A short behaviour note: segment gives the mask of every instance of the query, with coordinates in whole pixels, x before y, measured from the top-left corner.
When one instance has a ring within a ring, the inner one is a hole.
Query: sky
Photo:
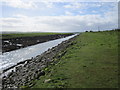
[[[90,31],[90,30],[95,31],[109,30],[118,28],[118,1],[120,0],[1,0],[0,3],[0,13],[1,11],[0,18],[0,30],[3,31],[11,31],[28,32],[32,32],[36,31],[41,32],[83,32],[87,30]]]

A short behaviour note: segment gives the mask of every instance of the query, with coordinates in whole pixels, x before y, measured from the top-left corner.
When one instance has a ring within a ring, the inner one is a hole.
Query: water
[[[35,56],[39,55],[48,50],[48,49],[58,45],[59,44],[63,41],[67,40],[77,35],[77,34],[63,38],[50,41],[43,43],[42,43],[35,45],[20,49],[4,53],[0,55],[0,71],[4,70],[5,69],[18,63],[19,62],[29,59],[33,58],[31,57],[37,57]]]

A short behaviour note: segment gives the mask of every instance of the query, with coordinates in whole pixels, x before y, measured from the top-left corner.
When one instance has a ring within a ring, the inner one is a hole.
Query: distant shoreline
[[[3,37],[2,41],[2,53],[3,53],[15,50],[29,46],[34,45],[40,43],[47,42],[48,41],[57,39],[66,37],[72,35],[72,33],[67,33],[69,34],[65,33],[67,34],[56,34],[52,33],[54,34],[51,33],[49,36],[49,32],[47,36],[46,34],[44,35],[40,35],[36,33],[35,35],[33,34],[28,35],[30,36],[26,36],[29,34],[21,34],[19,35],[15,34],[17,36],[15,37],[13,33],[12,37],[11,35],[9,39],[9,36],[6,35],[8,34],[3,34],[4,37],[8,37],[6,38],[4,39]],[[13,37],[14,37],[14,38],[10,38]]]

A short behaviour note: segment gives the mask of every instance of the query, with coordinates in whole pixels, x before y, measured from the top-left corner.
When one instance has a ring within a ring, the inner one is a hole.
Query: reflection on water
[[[44,52],[48,50],[48,49],[58,45],[59,44],[63,41],[67,40],[77,35],[77,34],[63,38],[50,41],[43,43],[42,43],[35,45],[20,49],[4,53],[2,54],[4,55],[0,55],[0,70],[2,70],[11,66],[18,63],[19,62],[24,60],[29,59],[38,55],[39,55]]]

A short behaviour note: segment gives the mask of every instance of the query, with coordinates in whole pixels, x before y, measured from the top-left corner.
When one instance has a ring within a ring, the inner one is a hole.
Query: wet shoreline
[[[73,34],[59,34],[57,35],[51,35],[39,36],[25,37],[12,38],[8,39],[2,39],[2,53],[3,53],[15,50],[29,46],[34,45],[40,43],[47,42],[48,41],[57,39],[65,37],[72,35]]]
[[[0,61],[1,61],[0,65],[2,65],[0,68],[0,70],[4,71],[3,72],[7,71],[12,68],[16,66],[16,64],[23,63],[25,62],[23,61],[36,57],[38,55],[40,55],[46,51],[52,48],[53,47],[57,46],[58,44],[63,43],[61,42],[69,39],[77,35],[75,34],[76,35],[72,35],[67,37],[54,40],[49,41],[47,42],[41,43],[34,45],[23,48],[16,50],[4,53],[1,55],[0,54],[0,58],[2,58]]]
[[[7,74],[9,75],[3,77],[2,80],[3,89],[4,88],[11,88],[23,86],[30,82],[30,81],[35,79],[43,75],[45,75],[44,71],[42,70],[46,67],[52,62],[57,62],[55,61],[54,60],[55,56],[61,52],[62,51],[63,51],[61,55],[60,53],[60,56],[56,58],[60,58],[63,54],[64,56],[65,52],[63,50],[70,46],[71,45],[73,45],[72,41],[73,41],[75,37],[72,38],[68,40],[64,41],[56,46],[46,51],[40,55],[39,55],[34,58],[30,59],[30,60],[19,63],[19,65],[17,65],[13,68],[16,68]]]

